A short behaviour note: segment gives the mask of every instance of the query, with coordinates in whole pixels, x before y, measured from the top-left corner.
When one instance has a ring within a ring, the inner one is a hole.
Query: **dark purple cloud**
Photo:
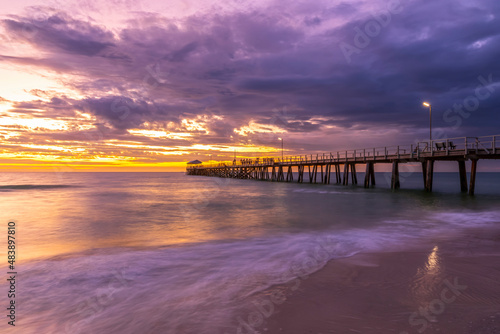
[[[66,52],[79,55],[94,56],[98,54],[107,48],[113,46],[113,35],[109,32],[102,28],[83,21],[73,19],[63,13],[59,13],[54,15],[49,15],[41,20],[36,21],[28,18],[6,19],[3,23],[7,31],[45,50],[56,52]]]

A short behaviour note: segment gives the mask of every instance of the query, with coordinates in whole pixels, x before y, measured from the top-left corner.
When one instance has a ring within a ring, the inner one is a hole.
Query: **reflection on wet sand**
[[[439,251],[439,247],[435,245],[427,257],[427,262],[417,269],[417,272],[412,281],[411,286],[411,290],[416,303],[420,307],[426,307],[430,301],[436,298],[436,294],[443,282],[444,277],[442,275],[442,265]]]

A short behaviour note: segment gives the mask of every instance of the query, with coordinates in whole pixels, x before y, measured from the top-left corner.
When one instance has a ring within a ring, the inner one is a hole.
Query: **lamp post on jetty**
[[[282,159],[281,159],[283,162],[283,146],[284,148],[283,143],[283,138],[277,138],[281,141],[282,145],[281,144],[282,148]]]
[[[431,105],[427,102],[423,102],[423,105],[429,108],[429,116],[430,132],[430,143],[431,145],[432,137],[432,118]]]

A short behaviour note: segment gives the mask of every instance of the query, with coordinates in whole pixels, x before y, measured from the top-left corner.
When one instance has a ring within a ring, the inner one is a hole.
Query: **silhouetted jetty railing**
[[[308,167],[308,182],[313,183],[318,183],[318,175],[320,183],[329,184],[333,166],[335,175],[335,184],[349,185],[349,172],[352,184],[357,184],[356,164],[366,164],[366,170],[364,184],[366,188],[375,185],[374,163],[392,163],[391,189],[400,189],[399,170],[399,163],[421,162],[424,186],[427,191],[432,192],[434,161],[458,161],[461,191],[474,195],[477,166],[478,159],[500,159],[500,135],[477,137],[462,137],[419,142],[414,145],[379,147],[364,149],[349,150],[312,155],[286,156],[282,158],[266,158],[242,159],[238,161],[196,165],[188,165],[186,173],[190,175],[197,175],[262,180],[290,182],[294,180],[294,168],[298,175],[298,183],[304,182],[305,167]],[[471,160],[471,165],[469,186],[467,180],[466,161]],[[340,172],[343,165],[343,173]]]

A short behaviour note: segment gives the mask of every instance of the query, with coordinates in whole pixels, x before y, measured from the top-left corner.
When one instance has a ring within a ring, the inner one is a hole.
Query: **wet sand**
[[[414,333],[489,334],[500,333],[500,232],[476,230],[453,240],[431,240],[428,245],[412,251],[359,254],[349,258],[330,261],[323,269],[301,280],[297,290],[287,293],[286,302],[276,306],[273,313],[258,331],[262,333],[311,334],[342,333],[386,333],[409,334]]]

